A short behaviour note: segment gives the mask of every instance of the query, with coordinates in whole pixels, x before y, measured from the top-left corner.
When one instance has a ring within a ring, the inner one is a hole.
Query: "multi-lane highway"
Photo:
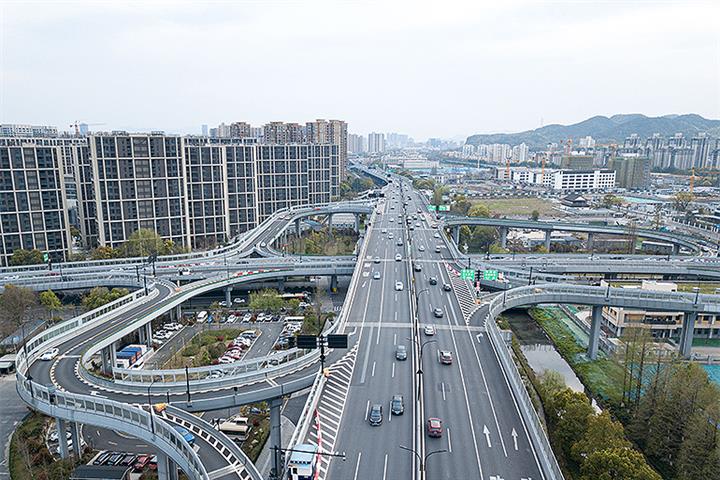
[[[357,292],[347,327],[358,335],[358,351],[334,449],[346,453],[346,461],[332,460],[324,478],[377,479],[413,478],[421,466],[415,454],[401,448],[406,447],[417,452],[425,465],[428,478],[448,479],[467,478],[543,478],[533,447],[492,347],[479,326],[468,324],[454,289],[468,287],[452,277],[448,270],[448,251],[445,236],[432,226],[435,222],[414,192],[395,188],[386,194],[387,199],[369,237],[364,263],[362,287]],[[425,431],[428,418],[441,418],[444,430],[441,438],[430,438]],[[381,426],[371,426],[367,415],[374,404],[383,404],[384,419]],[[330,401],[329,406],[321,410],[321,431],[326,417],[331,431],[338,419],[337,410]],[[394,395],[402,395],[406,407],[403,415],[391,415],[391,401]],[[440,350],[452,352],[452,364],[447,365],[440,362]],[[407,349],[408,360],[398,360],[395,355],[399,344]],[[408,215],[419,218],[411,221],[414,230],[409,230],[406,220]],[[434,329],[434,335],[425,334],[426,325]],[[402,282],[403,290],[396,290],[395,282]],[[441,318],[433,313],[440,308]],[[444,283],[450,286],[449,292],[443,288]]]

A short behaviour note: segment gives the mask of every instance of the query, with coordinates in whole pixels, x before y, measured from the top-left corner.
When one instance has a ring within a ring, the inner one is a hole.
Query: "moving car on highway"
[[[381,404],[373,404],[370,411],[369,415],[368,420],[371,426],[378,426],[382,424],[383,418],[383,409]]]
[[[438,438],[442,437],[443,432],[442,419],[433,417],[427,420],[427,431],[429,437]]]

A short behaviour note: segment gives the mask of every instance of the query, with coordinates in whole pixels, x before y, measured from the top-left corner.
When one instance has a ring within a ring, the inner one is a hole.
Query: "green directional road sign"
[[[427,207],[428,211],[436,211],[436,206],[434,205],[428,205]]]
[[[448,211],[450,210],[450,206],[448,205],[439,205],[438,208],[439,211]]]
[[[461,272],[461,279],[466,280],[474,280],[475,274],[475,270],[471,269],[462,269]]]
[[[49,258],[49,254],[47,253],[43,253],[43,260],[44,262],[48,262]]]
[[[496,270],[484,270],[483,273],[483,279],[486,280],[497,280],[498,278],[498,271]]]

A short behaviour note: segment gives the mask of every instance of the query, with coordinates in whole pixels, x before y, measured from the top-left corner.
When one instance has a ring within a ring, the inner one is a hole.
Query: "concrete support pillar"
[[[354,215],[355,221],[355,229],[356,233],[360,234],[360,214],[356,214]]]
[[[546,230],[545,232],[545,236],[544,245],[547,252],[550,252],[551,244],[551,235],[552,231],[550,230]]]
[[[281,414],[282,398],[275,398],[270,401],[270,428],[271,426],[270,439],[271,457],[273,460],[272,473],[273,471],[273,478],[278,478],[281,467],[281,452],[280,448],[282,448],[281,437]]]
[[[333,293],[337,292],[337,290],[338,280],[337,275],[332,275],[330,279],[330,292]]]
[[[452,237],[455,244],[459,246],[460,238],[460,228],[459,226],[456,226],[452,227]]]
[[[181,305],[178,305],[175,310],[176,311],[175,315],[176,317],[176,321],[178,321],[179,322],[182,318],[182,309]]]
[[[285,290],[285,279],[286,278],[282,277],[277,280],[277,288],[279,292],[284,292]]]
[[[179,476],[178,466],[177,465],[172,459],[168,457],[168,472],[169,480],[178,480]]]
[[[592,232],[591,232],[587,234],[587,250],[592,251],[590,252],[594,251],[594,236]]]
[[[64,419],[56,418],[56,425],[58,437],[58,441],[60,453],[60,457],[63,459],[67,459],[69,456],[69,448],[68,441],[66,435],[67,427],[67,423]]]
[[[600,329],[602,318],[602,306],[593,306],[592,309],[591,325],[587,355],[591,360],[595,360],[597,357],[600,333]]]
[[[333,218],[333,214],[328,214],[327,219],[328,228],[330,236],[334,235],[333,234],[333,223],[332,225]]]
[[[679,245],[675,244],[673,246],[673,255],[678,255],[680,253],[680,249]]]
[[[79,459],[82,455],[81,428],[81,424],[77,422],[72,422],[71,427],[73,449],[74,455]]]
[[[116,361],[116,343],[114,343],[102,349],[101,353],[102,367],[102,372],[106,374],[112,375],[113,369],[115,365]]]
[[[298,239],[301,235],[301,219],[299,218],[298,217],[295,221],[295,234]]]
[[[146,343],[147,346],[150,347],[152,346],[152,325],[149,321],[144,327]]]
[[[140,344],[147,344],[146,331],[145,327],[143,324],[138,330],[138,340]]]
[[[233,287],[229,286],[224,288],[226,305],[228,308],[232,306],[232,298],[231,296],[232,288]]]
[[[157,468],[158,480],[171,480],[170,473],[170,460],[168,456],[162,451],[157,451]]]
[[[508,229],[507,227],[500,227],[499,231],[500,235],[500,244],[501,248],[505,249],[507,245],[507,241]]]
[[[692,343],[695,323],[696,322],[698,313],[696,311],[692,312],[684,313],[680,344],[680,353],[682,357],[689,358],[691,354]]]

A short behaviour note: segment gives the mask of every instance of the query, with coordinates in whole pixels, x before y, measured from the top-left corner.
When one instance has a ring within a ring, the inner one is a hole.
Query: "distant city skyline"
[[[477,133],[518,132],[553,123],[571,124],[592,116],[638,112],[649,116],[696,113],[708,118],[720,118],[720,46],[715,23],[720,16],[720,5],[712,2],[567,2],[397,1],[384,3],[312,2],[270,0],[266,2],[121,2],[5,1],[0,8],[0,25],[3,47],[0,57],[0,122],[49,125],[69,130],[72,122],[103,123],[102,129],[199,134],[202,126],[243,120],[257,126],[274,121],[303,121],[309,118],[343,118],[352,133],[403,132],[422,142],[431,137],[458,138]],[[689,68],[668,68],[669,58]],[[242,48],[241,56],[228,55],[235,48]]]

